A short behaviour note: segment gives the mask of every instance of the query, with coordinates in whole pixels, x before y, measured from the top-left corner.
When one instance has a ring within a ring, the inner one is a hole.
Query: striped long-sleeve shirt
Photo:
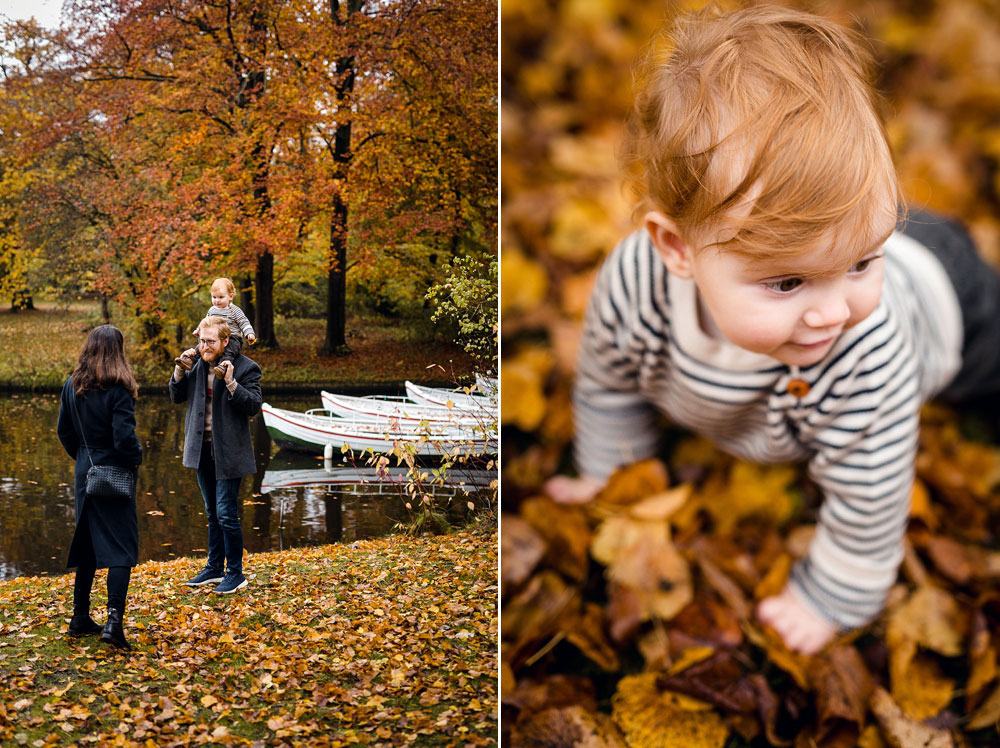
[[[941,264],[924,246],[897,232],[886,242],[883,292],[880,304],[868,318],[843,333],[824,360],[807,367],[792,367],[709,336],[699,327],[697,293],[693,281],[669,275],[645,230],[625,239],[608,258],[598,276],[585,321],[574,392],[575,458],[581,475],[604,481],[617,466],[655,454],[657,447],[656,411],[709,438],[728,453],[756,462],[809,461],[809,473],[824,493],[817,531],[807,556],[794,569],[789,584],[799,599],[827,618],[847,628],[862,624],[880,612],[902,557],[902,538],[908,516],[920,405],[943,388],[960,369],[963,320],[956,295]],[[809,391],[800,397],[788,392],[791,379],[805,380]]]
[[[230,327],[232,334],[241,334],[244,339],[252,335],[256,337],[252,326],[248,318],[241,308],[234,304],[230,303],[228,307],[224,309],[220,309],[214,306],[210,307],[206,316],[221,316],[225,318]]]

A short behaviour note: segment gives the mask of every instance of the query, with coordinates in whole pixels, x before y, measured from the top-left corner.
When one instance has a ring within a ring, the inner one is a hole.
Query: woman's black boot
[[[122,613],[115,608],[109,608],[107,621],[104,627],[100,639],[105,642],[110,644],[114,647],[130,651],[131,647],[126,640],[124,636],[122,621]]]
[[[68,634],[76,637],[97,634],[103,632],[103,627],[92,619],[89,614],[78,614],[74,613],[69,623]]]

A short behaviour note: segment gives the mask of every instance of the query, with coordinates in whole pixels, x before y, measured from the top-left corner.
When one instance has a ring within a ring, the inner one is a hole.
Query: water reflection
[[[323,463],[322,459],[276,450],[259,416],[251,421],[259,473],[241,483],[242,519],[246,549],[252,553],[330,542],[346,542],[386,534],[407,517],[405,488],[396,470],[382,481],[361,464],[359,473],[341,464]],[[55,430],[58,408],[58,395],[0,394],[0,578],[66,572],[65,560],[73,529],[72,463],[60,445]],[[181,465],[184,407],[171,404],[165,396],[143,395],[136,407],[137,431],[145,451],[137,489],[141,561],[205,553],[207,534],[203,502],[192,471]],[[434,490],[434,494],[455,515],[467,513],[466,502],[480,499],[475,489],[496,478],[495,470],[490,474],[453,474],[454,483]],[[269,402],[295,411],[317,406],[318,397],[270,397]]]

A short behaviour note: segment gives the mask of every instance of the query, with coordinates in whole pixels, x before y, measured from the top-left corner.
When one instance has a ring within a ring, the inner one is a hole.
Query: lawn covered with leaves
[[[65,636],[72,609],[72,576],[16,579],[0,582],[0,744],[33,746],[104,745],[141,746],[233,745],[284,746],[496,745],[497,683],[496,535],[464,532],[445,536],[399,537],[254,555],[244,560],[250,587],[228,597],[182,585],[203,567],[203,558],[144,563],[134,569],[124,627],[134,651],[122,655],[91,637],[76,639]],[[99,572],[94,589],[94,617],[102,623],[104,573]]]
[[[333,386],[375,383],[398,386],[407,379],[424,383],[437,382],[445,386],[470,383],[475,368],[471,357],[456,344],[433,337],[426,326],[422,329],[394,320],[373,316],[348,315],[347,342],[352,353],[342,356],[322,356],[318,352],[324,342],[325,321],[321,319],[280,319],[276,326],[280,348],[268,350],[247,347],[243,351],[260,364],[264,373],[263,387],[322,385]],[[4,354],[0,359],[0,387],[49,388],[61,386],[76,364],[81,347],[90,329],[102,323],[97,303],[81,302],[66,307],[39,301],[37,309],[17,312],[0,308],[0,333]],[[124,326],[126,350],[141,385],[163,388],[172,368],[171,362],[153,362],[138,358],[132,353],[136,348]],[[192,337],[182,342],[185,347],[197,342]]]

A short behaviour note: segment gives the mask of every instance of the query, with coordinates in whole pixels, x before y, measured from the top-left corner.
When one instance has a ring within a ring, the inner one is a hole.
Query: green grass
[[[349,315],[347,322],[347,343],[352,352],[345,356],[321,356],[318,352],[324,342],[325,320],[278,318],[275,323],[279,347],[274,349],[244,348],[244,352],[259,363],[264,371],[263,387],[373,384],[400,385],[404,380],[469,383],[476,364],[458,345],[434,338],[430,326],[371,316]],[[75,365],[88,330],[102,323],[97,303],[81,302],[65,307],[41,300],[35,310],[18,312],[0,309],[0,337],[5,355],[0,358],[0,387],[32,389],[60,387]],[[172,361],[150,361],[136,356],[137,347],[123,324],[128,355],[141,385],[162,388],[172,368]],[[176,354],[196,341],[190,336],[177,345]]]
[[[134,652],[124,655],[101,644],[95,636],[76,640],[65,635],[72,606],[72,576],[20,578],[0,583],[0,745],[196,745],[355,745],[496,745],[497,728],[497,534],[461,533],[437,538],[394,538],[248,556],[244,566],[252,585],[230,597],[187,588],[181,583],[202,568],[202,558],[142,563],[133,573],[125,624]],[[93,609],[102,609],[104,575],[100,572],[94,588]]]

